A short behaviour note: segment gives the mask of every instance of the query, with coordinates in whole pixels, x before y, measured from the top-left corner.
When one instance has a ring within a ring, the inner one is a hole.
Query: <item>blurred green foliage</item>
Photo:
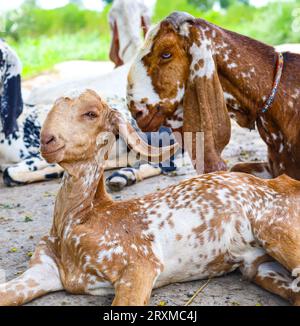
[[[188,0],[188,3],[190,3],[198,8],[202,9],[203,10],[208,10],[212,8],[213,8],[214,5],[217,4],[222,8],[227,8],[231,5],[237,2],[238,2],[249,5],[249,0]]]
[[[36,38],[42,35],[48,35],[48,36],[60,34],[71,34],[79,32],[85,33],[94,32],[98,32],[102,34],[109,34],[109,27],[107,23],[107,16],[109,7],[107,6],[102,13],[94,11],[82,9],[73,3],[63,7],[51,10],[44,10],[33,5],[31,0],[27,0],[19,9],[8,13],[6,19],[6,34],[17,41],[21,41],[25,37],[31,37]]]
[[[110,42],[110,34],[107,15],[111,5],[107,5],[102,13],[89,10],[85,10],[80,7],[80,0],[74,0],[67,6],[51,10],[44,10],[35,6],[35,0],[27,0],[20,9],[8,13],[6,18],[5,33],[0,35],[6,39],[16,50],[21,58],[24,67],[23,76],[29,77],[47,69],[51,69],[53,65],[62,61],[83,59],[88,60],[107,60]],[[175,10],[186,11],[195,16],[205,19],[225,28],[244,34],[270,44],[291,43],[300,43],[300,30],[296,31],[292,28],[296,18],[300,21],[300,9],[295,10],[300,7],[300,0],[280,1],[269,3],[266,7],[257,8],[250,6],[247,0],[218,0],[224,9],[217,11],[210,9],[214,1],[210,0],[157,0],[153,21],[157,22]]]

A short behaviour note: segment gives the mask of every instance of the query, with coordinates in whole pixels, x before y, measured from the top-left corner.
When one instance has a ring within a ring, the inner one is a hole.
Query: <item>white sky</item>
[[[70,1],[66,0],[38,0],[38,4],[42,7],[46,9],[50,9],[63,6],[67,4]],[[25,0],[0,0],[0,11],[6,11],[12,9],[18,8],[22,3]],[[84,6],[89,9],[102,11],[101,10],[103,9],[104,3],[100,0],[83,0]]]
[[[68,2],[68,0],[38,0],[40,6],[46,9],[49,9],[58,7],[66,5]],[[22,3],[25,0],[0,0],[0,12],[2,11],[6,11],[12,9],[18,8]],[[89,9],[97,10],[101,11],[103,7],[103,2],[100,0],[83,0],[84,6]],[[250,0],[251,4],[252,4],[258,7],[266,4],[269,2],[273,1],[274,2],[279,0]],[[280,0],[283,1],[292,1],[290,0]],[[151,0],[146,0],[149,1]]]

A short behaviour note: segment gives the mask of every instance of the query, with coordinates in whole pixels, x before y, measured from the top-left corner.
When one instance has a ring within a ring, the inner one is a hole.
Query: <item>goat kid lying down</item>
[[[0,171],[3,171],[3,175],[4,183],[8,186],[22,185],[35,182],[49,180],[62,176],[63,169],[56,164],[49,164],[41,157],[39,149],[40,145],[40,129],[51,107],[46,105],[36,105],[32,106],[24,105],[23,112],[19,112],[20,116],[12,113],[11,115],[14,122],[14,131],[7,134],[2,129],[0,120]],[[133,157],[130,158],[130,153],[126,145],[122,140],[118,140],[105,168],[108,169],[122,168],[108,177],[106,184],[113,190],[120,190],[124,187],[149,177],[172,171],[176,169],[172,157],[170,164],[166,164],[154,165],[147,162],[138,161]],[[126,106],[125,102],[118,97],[111,97],[107,99],[110,105],[121,113],[134,125],[134,121],[131,116]],[[151,133],[151,140],[148,136],[148,142],[152,141],[153,145],[159,146],[159,141],[171,133],[165,128],[161,128],[161,135]],[[2,123],[3,128],[6,126]],[[127,166],[130,162],[130,167]],[[68,96],[75,96],[71,94]]]
[[[110,109],[94,92],[88,90],[75,99],[65,98],[58,100],[50,112],[43,127],[41,138],[43,155],[48,162],[60,164],[66,171],[55,205],[53,225],[49,235],[43,238],[36,249],[29,268],[23,275],[0,286],[0,305],[20,305],[50,292],[62,290],[80,294],[103,295],[115,289],[114,305],[146,305],[149,301],[152,289],[173,283],[219,276],[239,268],[245,277],[267,290],[277,294],[296,305],[300,305],[300,293],[295,278],[300,271],[300,183],[284,175],[273,180],[263,180],[247,174],[219,172],[195,177],[155,193],[123,202],[114,202],[105,191],[103,176],[104,167],[116,133],[120,133],[130,145],[143,155],[148,155],[150,149],[153,159],[162,159],[175,150],[176,146],[160,149],[148,147],[117,112]]]

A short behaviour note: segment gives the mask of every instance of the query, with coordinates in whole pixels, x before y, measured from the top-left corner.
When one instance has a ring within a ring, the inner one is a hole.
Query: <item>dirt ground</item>
[[[0,174],[0,283],[13,278],[20,274],[27,268],[30,256],[39,240],[44,235],[48,233],[52,222],[52,214],[55,197],[59,187],[59,180],[45,182],[14,188],[4,187]],[[240,272],[236,272],[229,275],[211,280],[202,292],[195,299],[191,305],[258,305],[269,306],[288,305],[283,300],[242,279]],[[266,158],[266,148],[256,131],[250,132],[240,128],[233,124],[233,130],[232,141],[225,151],[224,156],[230,166],[239,161],[262,160]],[[126,188],[122,192],[112,194],[116,201],[146,194],[168,186],[195,174],[193,168],[189,165],[182,168],[174,176],[160,176],[149,179],[130,187]],[[152,297],[151,304],[184,305],[206,281],[196,281],[192,282],[172,285],[154,291]],[[109,305],[112,300],[112,296],[99,297],[72,295],[62,292],[58,292],[34,301],[29,305]],[[33,85],[28,82],[28,89]]]

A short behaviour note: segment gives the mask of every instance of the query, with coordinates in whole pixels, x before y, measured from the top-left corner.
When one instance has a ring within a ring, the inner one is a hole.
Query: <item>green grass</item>
[[[86,33],[78,32],[74,34],[43,36],[35,38],[26,37],[20,42],[14,42],[11,44],[15,49],[19,55],[23,64],[23,77],[27,78],[38,74],[43,71],[52,69],[54,65],[63,61],[74,60],[108,60],[108,50],[110,43],[109,37],[105,35],[101,37],[100,33],[96,32],[92,33]]]
[[[107,6],[104,11],[100,13],[88,10],[82,10],[71,4],[64,7],[51,10],[44,10],[37,8],[33,8],[25,4],[20,10],[11,13],[7,18],[7,31],[4,37],[8,42],[17,52],[23,64],[23,78],[30,78],[46,70],[51,70],[54,65],[63,61],[74,60],[108,60],[108,56],[110,43],[110,33],[107,16],[110,6]]]
[[[108,60],[108,55],[110,43],[110,34],[107,16],[110,6],[106,7],[102,13],[79,9],[74,4],[52,10],[44,10],[24,5],[22,9],[11,13],[7,20],[7,30],[3,37],[15,48],[23,63],[23,77],[29,78],[45,70],[50,70],[57,63],[69,60]],[[294,8],[300,8],[300,0],[293,2],[272,3],[265,7],[259,8],[250,7],[239,3],[233,3],[226,12],[216,12],[212,10],[202,11],[187,2],[189,0],[158,0],[154,14],[153,22],[158,22],[172,12],[176,10],[188,12],[196,17],[200,17],[223,27],[249,36],[272,45],[291,42],[300,43],[300,33],[293,32],[291,27],[295,18],[292,14]]]

